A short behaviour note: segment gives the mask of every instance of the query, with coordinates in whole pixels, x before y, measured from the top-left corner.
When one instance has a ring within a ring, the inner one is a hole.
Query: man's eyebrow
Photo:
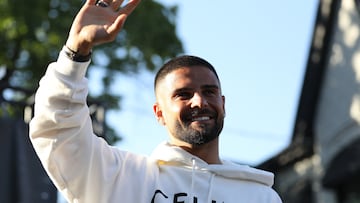
[[[217,85],[204,85],[202,86],[201,87],[201,88],[210,89],[219,89],[221,88]]]
[[[190,91],[194,89],[193,88],[185,87],[181,88],[178,88],[173,91],[174,93],[186,91]]]

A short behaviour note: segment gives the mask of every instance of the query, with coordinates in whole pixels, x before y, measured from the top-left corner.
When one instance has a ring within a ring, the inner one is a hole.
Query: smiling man
[[[158,121],[166,127],[170,136],[170,143],[176,146],[180,146],[189,152],[201,158],[209,163],[217,164],[221,163],[218,154],[218,137],[223,127],[225,113],[225,109],[224,105],[225,99],[221,92],[220,82],[217,74],[212,65],[203,59],[193,56],[181,56],[166,63],[158,72],[155,78],[155,93],[157,102],[154,106],[154,111]]]
[[[281,201],[277,193],[272,189],[274,174],[244,165],[240,165],[221,159],[219,155],[219,136],[224,125],[225,109],[225,98],[222,94],[219,78],[213,66],[204,59],[194,56],[179,56],[164,64],[157,73],[154,86],[156,97],[156,102],[153,107],[156,119],[168,130],[170,140],[160,144],[149,157],[136,154],[110,146],[101,138],[96,136],[93,131],[86,101],[88,90],[86,72],[90,62],[91,50],[97,45],[112,41],[120,31],[127,17],[138,6],[139,0],[130,0],[123,8],[118,7],[124,2],[120,0],[102,1],[88,0],[78,13],[71,28],[68,39],[57,60],[49,65],[37,91],[35,101],[35,114],[30,124],[30,136],[34,147],[44,167],[58,189],[70,203],[202,203],[280,203]]]

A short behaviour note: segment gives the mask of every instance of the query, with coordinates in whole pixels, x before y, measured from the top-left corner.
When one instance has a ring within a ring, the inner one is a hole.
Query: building
[[[360,0],[320,0],[316,20],[314,27],[313,37],[308,59],[304,81],[297,111],[291,145],[274,157],[262,163],[257,167],[275,172],[275,188],[279,193],[284,202],[291,203],[353,203],[360,202],[360,14]]]

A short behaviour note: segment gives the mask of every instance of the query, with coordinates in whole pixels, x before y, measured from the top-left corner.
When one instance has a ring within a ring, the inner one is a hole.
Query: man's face
[[[207,143],[218,137],[223,127],[223,123],[225,114],[224,103],[225,98],[222,96],[219,82],[214,73],[206,67],[198,66],[200,67],[185,67],[177,69],[168,74],[158,85],[156,92],[157,102],[154,106],[154,111],[158,120],[161,124],[165,125],[172,138],[193,145],[199,145]]]

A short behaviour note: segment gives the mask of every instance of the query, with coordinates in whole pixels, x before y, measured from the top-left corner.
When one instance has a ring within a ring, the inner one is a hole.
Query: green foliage
[[[2,103],[4,89],[11,87],[27,90],[34,91],[48,64],[56,59],[61,48],[65,42],[73,19],[83,3],[79,0],[0,0],[0,89],[1,93],[0,98]],[[104,68],[105,72],[102,85],[104,90],[103,94],[95,97],[89,96],[93,99],[106,99],[109,109],[117,108],[120,97],[109,92],[109,87],[114,80],[115,73],[137,72],[144,69],[155,70],[166,60],[183,52],[182,45],[176,34],[175,23],[176,7],[167,8],[155,1],[149,0],[143,0],[140,5],[128,19],[123,30],[114,42],[98,47],[94,52],[93,65]],[[31,95],[27,92],[23,97],[10,98],[19,101],[25,101]]]

